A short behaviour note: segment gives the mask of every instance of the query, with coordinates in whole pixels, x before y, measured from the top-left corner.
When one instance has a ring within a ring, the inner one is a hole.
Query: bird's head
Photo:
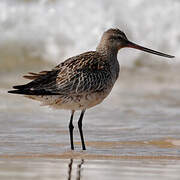
[[[97,46],[97,50],[103,50],[103,49],[107,50],[107,49],[111,51],[117,52],[122,48],[132,48],[136,49],[150,53],[161,56],[169,58],[174,58],[174,56],[173,56],[156,51],[139,45],[132,42],[128,40],[125,34],[125,33],[118,29],[110,29],[106,31],[105,31],[101,39],[101,41],[98,47]]]
[[[114,49],[117,49],[118,50],[126,46],[128,40],[124,32],[123,32],[118,29],[110,29],[106,31],[105,31],[102,37],[102,42],[103,40],[106,44],[107,42],[107,45]]]

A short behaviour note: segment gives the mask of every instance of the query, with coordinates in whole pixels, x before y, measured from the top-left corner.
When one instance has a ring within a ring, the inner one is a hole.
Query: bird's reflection
[[[68,180],[71,180],[72,169],[73,159],[70,159],[70,163],[68,165]]]
[[[76,180],[80,180],[81,178],[81,174],[82,166],[84,163],[84,159],[81,159],[80,163],[78,165],[77,163],[76,174]],[[73,159],[70,159],[70,161],[68,165],[68,180],[71,180],[73,167]]]

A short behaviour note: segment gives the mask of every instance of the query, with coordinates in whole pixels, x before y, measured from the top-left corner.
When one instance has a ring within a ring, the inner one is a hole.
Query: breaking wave
[[[180,25],[179,21],[180,17],[180,2],[176,0],[151,0],[153,1],[131,0],[122,1],[116,0],[98,0],[87,1],[81,0],[35,0],[1,0],[0,3],[0,62],[0,71],[5,71],[32,65],[38,66],[40,64],[45,63],[56,64],[71,56],[81,53],[81,52],[95,49],[100,38],[104,30],[113,27],[121,28],[127,34],[128,38],[139,44],[177,56],[174,62],[178,62],[180,55],[179,46],[180,48]],[[118,55],[121,64],[129,67],[143,66],[152,59],[160,59],[159,57],[149,55],[139,51],[123,50]]]

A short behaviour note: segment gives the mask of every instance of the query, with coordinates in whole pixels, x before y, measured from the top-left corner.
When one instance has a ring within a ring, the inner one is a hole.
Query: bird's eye
[[[119,36],[112,36],[111,35],[110,40],[118,40],[122,38]]]

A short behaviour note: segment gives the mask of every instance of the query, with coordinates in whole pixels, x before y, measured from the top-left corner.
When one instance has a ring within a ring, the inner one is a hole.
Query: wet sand
[[[83,179],[90,180],[95,178],[100,179],[108,180],[125,179],[133,179],[144,180],[145,178],[149,180],[159,180],[161,177],[165,180],[179,180],[179,173],[180,163],[172,161],[162,160],[155,161],[153,160],[98,160],[76,159],[34,159],[32,160],[22,159],[20,160],[1,160],[0,167],[1,171],[0,172],[1,179],[5,180],[16,179],[20,180],[25,179],[30,179],[41,180],[47,179],[56,180],[63,179],[61,180],[68,179],[66,180],[74,179],[78,180]]]
[[[74,123],[75,127],[74,139],[75,141],[75,152],[70,151],[69,141],[68,126],[70,115],[69,111],[55,110],[46,107],[39,106],[39,103],[17,95],[10,95],[6,93],[12,84],[18,84],[17,79],[21,85],[24,81],[17,75],[1,76],[0,91],[0,174],[0,179],[19,179],[17,180],[26,179],[92,179],[96,178],[101,179],[141,179],[180,179],[180,113],[179,109],[180,105],[180,79],[176,74],[177,69],[167,75],[166,70],[140,71],[122,69],[120,77],[110,96],[100,105],[87,111],[84,118],[83,126],[87,149],[85,152],[81,151],[81,147],[79,135],[77,128],[77,121],[79,114],[76,114]]]

